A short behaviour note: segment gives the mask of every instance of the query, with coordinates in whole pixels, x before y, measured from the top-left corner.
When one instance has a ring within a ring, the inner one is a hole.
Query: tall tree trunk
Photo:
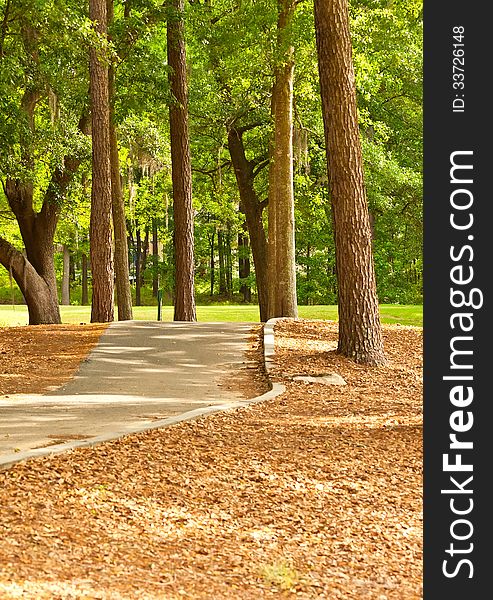
[[[294,50],[289,43],[289,27],[296,5],[294,0],[279,0],[279,15],[277,33],[278,37],[277,44],[280,49],[286,47],[281,64],[276,67],[275,80],[272,91],[272,112],[274,127],[271,162],[269,176],[269,215],[268,244],[270,272],[276,274],[272,279],[269,294],[269,317],[297,317],[297,307],[295,255],[294,191],[293,186],[293,102]]]
[[[81,269],[82,267],[81,296],[81,303],[84,307],[89,304],[88,283],[88,261],[87,256],[84,252],[82,255],[82,264]]]
[[[110,157],[111,167],[111,182],[112,212],[114,243],[114,262],[116,285],[116,297],[118,309],[118,321],[132,320],[132,300],[129,273],[129,265],[124,201],[121,183],[119,157],[118,152],[117,133],[114,110],[115,92],[115,71],[114,66],[110,65],[108,73],[108,89],[110,113],[109,126]],[[107,0],[108,24],[113,21],[113,0]]]
[[[254,164],[246,158],[242,135],[243,131],[239,128],[231,127],[228,131],[228,147],[236,177],[240,198],[241,208],[245,214],[251,245],[258,295],[260,321],[265,322],[268,318],[268,291],[269,283],[267,267],[267,241],[262,220],[262,215],[265,204],[260,201],[254,186],[255,171]]]
[[[61,305],[70,305],[70,253],[68,247],[65,245],[63,245],[63,271],[62,275],[61,296]]]
[[[188,89],[183,15],[184,11],[184,0],[170,0],[170,11],[167,24],[167,49],[168,63],[171,69],[170,76],[170,85],[173,98],[170,107],[170,125],[174,223],[175,279],[175,294],[174,321],[196,321],[194,289],[194,221],[193,216],[191,166],[188,124]]]
[[[375,280],[370,222],[364,184],[361,145],[358,126],[356,97],[347,0],[315,0],[315,23],[322,104],[327,154],[328,173],[335,227],[335,242],[339,305],[339,333],[338,352],[360,363],[378,365],[386,362],[384,353]]]
[[[106,63],[106,57],[100,56],[100,49],[90,48],[90,71],[92,134],[92,176],[90,234],[90,250],[92,281],[92,299],[91,322],[109,322],[114,320],[114,275],[111,226],[112,208],[110,147],[109,131],[110,127],[109,88],[108,67]],[[95,30],[103,37],[107,37],[107,17],[106,0],[89,0],[89,15],[94,24]]]

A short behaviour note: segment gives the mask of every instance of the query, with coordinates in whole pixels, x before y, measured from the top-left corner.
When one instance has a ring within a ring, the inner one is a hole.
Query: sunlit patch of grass
[[[197,306],[197,317],[200,322],[218,322],[222,321],[241,322],[259,322],[259,316],[258,305],[217,305]],[[423,314],[423,307],[419,305],[385,305],[380,305],[381,319],[383,323],[391,323],[405,325],[422,326]],[[7,326],[26,325],[28,321],[27,307],[18,305],[16,306],[0,306],[0,326]],[[299,306],[299,318],[309,319],[338,320],[337,306],[333,305]],[[90,323],[90,306],[61,306],[62,323]],[[134,319],[156,321],[157,317],[157,307],[153,306],[133,307]],[[173,306],[163,306],[161,316],[163,321],[173,321]]]

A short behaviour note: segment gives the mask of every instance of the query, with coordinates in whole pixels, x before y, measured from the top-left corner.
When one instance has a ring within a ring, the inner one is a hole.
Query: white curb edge
[[[275,318],[264,323],[264,364],[271,389],[265,393],[255,398],[226,403],[193,410],[153,422],[152,425],[140,425],[121,431],[112,432],[88,439],[68,442],[43,448],[33,449],[7,455],[0,457],[0,470],[5,470],[19,462],[40,457],[57,455],[77,448],[92,447],[130,435],[167,427],[182,422],[235,408],[239,408],[255,404],[273,399],[285,391],[285,386],[270,380],[269,374],[272,370],[274,350],[274,324],[279,319]]]

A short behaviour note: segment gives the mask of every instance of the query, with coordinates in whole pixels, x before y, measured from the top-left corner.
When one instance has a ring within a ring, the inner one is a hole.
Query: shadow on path
[[[115,431],[121,431],[194,409],[242,399],[240,395],[220,387],[218,383],[243,362],[252,323],[202,323],[129,321],[112,323],[73,379],[57,390],[46,395],[28,396],[15,396],[0,400],[0,455],[44,446],[68,440],[89,438]]]

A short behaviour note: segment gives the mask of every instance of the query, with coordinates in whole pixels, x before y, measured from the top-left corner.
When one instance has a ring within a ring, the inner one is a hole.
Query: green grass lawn
[[[232,321],[255,322],[259,320],[258,306],[254,305],[211,305],[197,307],[197,319],[203,322]],[[383,323],[398,323],[402,325],[422,326],[422,317],[423,307],[419,305],[398,305],[384,304],[380,306],[381,318]],[[27,308],[23,306],[0,305],[0,326],[7,326],[26,325],[28,321]],[[337,305],[319,305],[317,306],[299,306],[299,314],[300,318],[331,320],[337,319]],[[62,306],[61,311],[63,323],[90,323],[90,307],[72,306]],[[134,320],[157,320],[157,307],[148,307],[134,307]],[[165,306],[162,310],[162,321],[169,321],[173,320],[173,307]]]

